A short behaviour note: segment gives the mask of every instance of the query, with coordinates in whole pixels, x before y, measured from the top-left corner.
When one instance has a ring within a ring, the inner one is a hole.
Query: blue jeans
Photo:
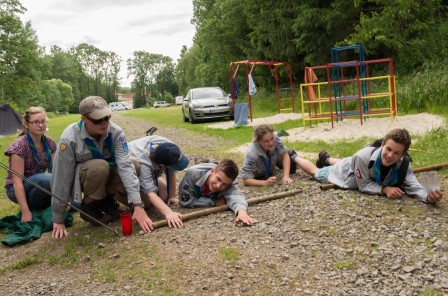
[[[23,180],[23,184],[25,191],[27,203],[30,210],[41,210],[45,209],[51,205],[51,195],[48,194],[35,187],[28,182]],[[30,180],[51,192],[50,182],[51,180],[51,174],[47,173],[40,173],[29,177],[28,179]],[[8,198],[15,203],[18,203],[14,190],[14,185],[7,187],[6,191]]]

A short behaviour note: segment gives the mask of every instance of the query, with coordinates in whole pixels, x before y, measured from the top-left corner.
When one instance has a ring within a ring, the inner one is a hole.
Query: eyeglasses
[[[42,125],[44,126],[48,124],[48,121],[47,120],[41,121],[37,121],[38,120],[34,121],[31,122],[29,120],[28,123],[33,125],[36,126]]]
[[[112,115],[109,115],[100,119],[94,119],[86,115],[83,116],[90,120],[93,124],[98,125],[104,122],[108,122],[110,120],[111,116]]]

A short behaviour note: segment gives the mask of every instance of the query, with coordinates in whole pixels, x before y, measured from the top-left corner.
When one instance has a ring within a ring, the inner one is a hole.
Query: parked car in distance
[[[233,119],[234,114],[233,113],[232,99],[219,87],[202,87],[200,88],[196,88],[190,89],[183,102],[182,109],[182,115],[184,122],[189,122],[194,123],[199,120],[219,118],[227,118]]]
[[[170,104],[165,101],[155,101],[153,104],[154,108],[163,107],[168,107]]]
[[[175,104],[177,105],[181,105],[183,102],[183,97],[181,96],[176,96],[175,99]]]
[[[113,103],[109,103],[109,106],[112,111],[119,111],[126,110],[130,110],[130,107],[128,106],[122,102],[111,102]]]

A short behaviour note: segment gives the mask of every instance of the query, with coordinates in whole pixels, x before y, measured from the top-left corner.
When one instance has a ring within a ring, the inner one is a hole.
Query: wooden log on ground
[[[436,170],[446,167],[448,167],[448,163],[440,163],[442,164],[438,164],[422,167],[413,169],[414,174],[415,173],[418,173],[427,171]],[[320,186],[321,190],[327,190],[331,189],[338,188],[336,185],[332,184],[324,184]]]
[[[220,206],[214,207],[200,210],[188,213],[183,215],[183,222],[190,220],[198,218],[204,216],[220,212],[225,211],[230,209],[228,205],[224,205]],[[278,199],[294,195],[303,192],[302,188],[294,190],[268,195],[247,200],[249,205],[253,205],[264,202]],[[162,220],[153,223],[154,230],[155,229],[167,226],[168,224],[166,220]]]

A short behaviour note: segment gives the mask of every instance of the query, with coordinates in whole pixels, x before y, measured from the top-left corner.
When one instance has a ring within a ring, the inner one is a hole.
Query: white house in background
[[[132,109],[133,107],[133,98],[135,94],[133,93],[126,93],[120,94],[119,92],[118,97],[118,101],[123,103],[129,107],[129,109]]]

